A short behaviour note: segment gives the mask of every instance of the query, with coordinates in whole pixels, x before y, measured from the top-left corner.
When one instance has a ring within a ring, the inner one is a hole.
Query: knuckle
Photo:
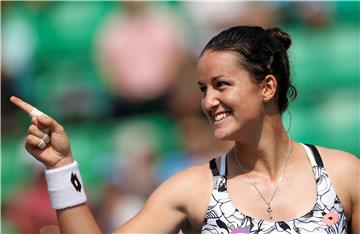
[[[63,126],[61,125],[59,125],[59,131],[64,132],[65,131]]]
[[[32,126],[29,126],[28,130],[28,134],[31,134],[32,130]]]
[[[34,125],[30,125],[28,129],[29,134],[30,133],[34,133],[32,132],[36,131],[37,127]]]
[[[31,134],[29,135],[27,136],[29,137],[27,137],[29,141],[33,142],[36,141],[37,137]]]
[[[32,122],[33,124],[37,123],[37,118],[36,117],[32,117]]]
[[[28,135],[26,138],[26,144],[31,144],[32,140],[33,139],[31,135]]]

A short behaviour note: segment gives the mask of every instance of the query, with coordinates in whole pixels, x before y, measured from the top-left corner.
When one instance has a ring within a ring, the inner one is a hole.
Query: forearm
[[[52,118],[17,97],[11,97],[10,101],[32,117],[32,121],[28,131],[28,135],[25,144],[26,150],[49,169],[45,171],[45,175],[48,187],[51,204],[56,211],[59,225],[61,233],[101,233],[99,228],[86,203],[86,196],[77,163],[73,159],[69,142],[63,127]]]
[[[76,160],[72,163],[58,168],[50,169],[45,171],[49,194],[51,202],[53,208],[56,209],[58,221],[60,227],[61,233],[101,233],[99,228],[86,202],[87,198],[84,189],[84,185],[82,181],[79,169]]]
[[[59,225],[61,233],[98,233],[102,233],[97,224],[86,202],[85,203],[74,207],[58,210],[56,210]]]

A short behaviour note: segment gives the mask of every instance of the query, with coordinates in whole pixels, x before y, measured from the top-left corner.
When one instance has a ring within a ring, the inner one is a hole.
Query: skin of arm
[[[182,223],[186,220],[185,207],[182,200],[181,183],[182,178],[186,172],[185,172],[171,178],[158,187],[149,198],[143,208],[131,219],[115,231],[115,233],[177,233],[180,229]],[[102,233],[86,204],[82,204],[75,207],[59,210],[57,210],[57,215],[61,232],[64,233]]]
[[[74,207],[58,210],[56,210],[57,217],[59,226],[61,233],[102,233],[91,212],[87,204],[85,203]]]
[[[360,233],[360,215],[359,194],[359,181],[358,179],[357,186],[353,186],[352,191],[353,189],[352,196],[352,214],[350,226],[351,227],[350,229],[351,233],[355,234],[356,233]],[[357,172],[358,178],[360,178],[359,169],[359,163],[356,164],[358,164],[357,168]]]
[[[148,199],[145,205],[140,211],[140,212],[118,229],[117,228],[116,233],[178,233],[180,229],[185,230],[186,225],[194,219],[201,220],[205,217],[209,197],[211,193],[211,174],[207,165],[192,167],[180,172],[169,179],[159,186]],[[193,226],[197,226],[197,224],[192,223]],[[192,210],[196,208],[196,212]]]
[[[204,219],[212,187],[212,176],[207,164],[199,166],[193,167],[184,170],[173,176],[160,185],[151,195],[146,202],[143,208],[132,218],[116,230],[114,233],[178,233],[181,228],[185,234],[187,230],[182,228],[188,228],[189,221],[194,220],[198,220],[195,224],[191,223],[192,228],[197,229],[201,228],[199,225]],[[83,204],[76,207],[61,210],[57,210],[58,220],[62,233],[101,233],[87,205]]]
[[[74,161],[70,147],[70,144],[63,127],[50,117],[46,115],[41,115],[32,117],[32,121],[28,131],[28,135],[26,139],[25,146],[26,150],[35,158],[42,163],[49,169],[59,168],[70,164]],[[101,232],[86,203],[74,207],[58,210],[56,210],[59,226],[61,233],[101,233]],[[16,97],[11,97],[10,101],[26,113],[30,114],[34,107],[27,103]],[[44,129],[50,129],[50,141],[44,149],[40,149],[36,146],[41,138],[40,134],[44,135]]]
[[[115,231],[115,233],[176,233],[180,230],[182,223],[186,220],[185,205],[183,201],[184,187],[181,181],[186,178],[188,173],[186,171],[178,174],[169,179],[157,188],[149,198],[143,208],[131,219]],[[101,232],[87,205],[82,203],[81,205],[74,207],[61,210],[57,210],[57,215],[61,232],[64,233],[101,233]]]
[[[352,158],[349,163],[351,164],[350,167],[351,172],[349,173],[348,178],[349,176],[348,183],[349,181],[348,188],[350,189],[351,205],[351,216],[349,226],[350,224],[350,232],[354,234],[356,233],[360,233],[360,207],[359,203],[360,199],[359,200],[360,195],[359,191],[360,175],[360,163],[359,159],[356,159]],[[354,180],[352,179],[351,175],[355,176]]]
[[[343,151],[319,147],[320,154],[323,155],[324,164],[333,183],[336,191],[342,204],[344,208],[345,213],[348,219],[348,224],[350,233],[360,233],[360,209],[359,200],[360,192],[359,194],[360,172],[360,160],[355,156],[349,153]]]
[[[139,213],[134,217],[118,229],[115,233],[174,233],[178,232],[192,212],[189,212],[195,205],[202,204],[200,211],[197,216],[201,218],[205,215],[207,202],[209,200],[203,200],[203,194],[210,194],[211,188],[211,176],[207,166],[208,165],[204,165],[187,169],[177,174],[166,181],[155,190]],[[41,162],[49,169],[59,168],[69,164],[74,161],[70,148],[70,144],[63,127],[50,117],[45,115],[33,117],[25,145],[28,152]],[[85,203],[73,207],[56,210],[60,231],[63,233],[101,233],[101,232],[87,204]],[[18,98],[12,96],[11,102],[24,111],[29,114],[34,108],[34,107]],[[40,149],[36,146],[44,134],[43,129],[50,129],[50,135],[51,141],[44,149]],[[204,190],[204,186],[208,188]]]

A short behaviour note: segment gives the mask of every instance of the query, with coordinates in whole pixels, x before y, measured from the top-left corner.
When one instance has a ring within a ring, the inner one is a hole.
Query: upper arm
[[[128,221],[118,229],[117,228],[116,233],[176,233],[180,228],[181,223],[184,218],[184,213],[177,206],[175,202],[170,200],[170,197],[175,195],[166,192],[167,188],[162,188],[160,187],[151,195],[144,206],[133,218]]]
[[[187,215],[186,208],[188,201],[192,199],[187,191],[192,187],[197,186],[194,181],[194,174],[197,175],[200,173],[194,173],[194,169],[188,169],[172,177],[158,187],[149,198],[142,209],[131,219],[119,228],[115,233],[177,233],[180,229],[182,225],[187,219]]]
[[[343,206],[349,222],[348,224],[351,228],[351,233],[360,233],[359,221],[360,219],[360,201],[359,196],[360,170],[359,172],[360,161],[357,157],[349,153],[337,150],[328,149],[319,147],[320,152],[324,161],[326,167],[333,184]]]
[[[354,168],[355,178],[352,188],[352,208],[351,225],[351,233],[360,233],[360,195],[359,190],[360,190],[359,186],[360,182],[360,160],[357,160],[357,162],[354,162],[355,164]]]

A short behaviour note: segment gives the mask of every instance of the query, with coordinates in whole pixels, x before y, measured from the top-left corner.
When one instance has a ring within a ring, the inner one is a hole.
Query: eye
[[[222,89],[220,88],[224,88],[229,85],[227,82],[221,81],[217,81],[216,83],[216,87]]]
[[[207,90],[206,86],[200,85],[199,86],[200,91],[204,94],[206,91]]]

